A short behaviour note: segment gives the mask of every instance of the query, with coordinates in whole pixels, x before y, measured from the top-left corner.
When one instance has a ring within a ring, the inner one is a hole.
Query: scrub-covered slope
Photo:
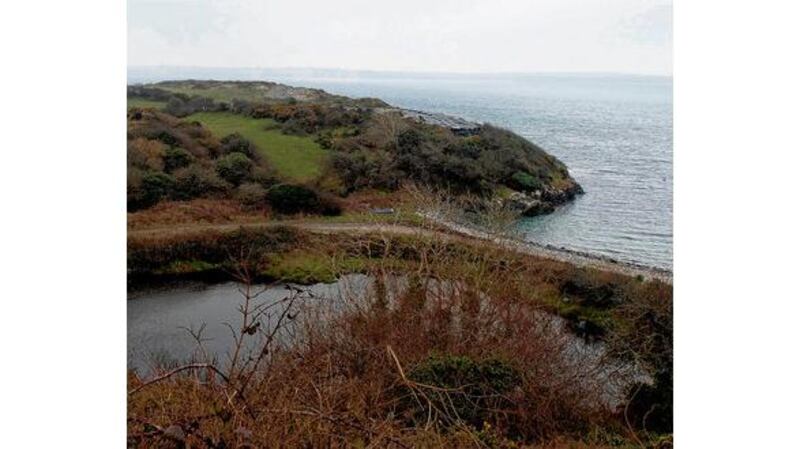
[[[330,94],[318,89],[292,87],[269,82],[194,81],[188,80],[129,86],[129,128],[135,128],[136,114],[163,114],[164,122],[177,129],[191,127],[201,128],[205,139],[236,140],[252,150],[254,167],[270,171],[271,176],[242,175],[237,181],[270,189],[277,183],[301,183],[321,193],[343,196],[366,188],[393,191],[408,181],[450,191],[455,195],[469,193],[488,200],[501,199],[522,214],[533,215],[550,212],[556,206],[569,200],[582,191],[563,163],[534,144],[510,131],[445,115],[395,108],[377,99],[356,99]],[[167,141],[157,135],[147,136],[129,132],[129,138],[140,139],[134,146],[143,146],[141,139],[160,141],[162,157],[180,150],[191,150],[192,143]],[[156,171],[164,164],[156,163],[148,167],[136,166],[142,171]],[[176,195],[166,192],[164,197],[174,199]],[[219,155],[211,151],[212,160]],[[134,170],[136,177],[145,175]]]

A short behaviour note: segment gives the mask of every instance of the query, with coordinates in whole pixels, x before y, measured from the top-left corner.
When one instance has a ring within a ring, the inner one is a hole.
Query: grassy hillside
[[[255,94],[251,89],[243,88],[219,87],[221,88],[213,88],[205,89],[201,92],[204,97],[212,99],[216,101],[230,101],[237,98],[250,98]],[[199,93],[191,85],[164,85],[163,89],[175,93],[180,93],[188,95],[194,95]]]
[[[325,195],[347,196],[357,191],[372,190],[395,192],[406,182],[446,190],[455,195],[470,194],[489,201],[497,197],[519,213],[530,215],[549,212],[582,191],[563,163],[533,143],[512,132],[486,124],[473,123],[466,127],[457,120],[409,113],[376,99],[355,99],[329,94],[320,90],[263,82],[209,81],[186,80],[128,87],[128,96],[132,107],[164,106],[157,110],[175,119],[159,119],[159,126],[176,127],[175,120],[207,129],[217,139],[230,138],[253,151],[264,167],[276,181],[305,184]],[[186,147],[187,142],[180,144],[162,139],[163,150],[154,149],[156,145],[141,141],[135,144],[140,160],[168,151],[174,152]],[[262,174],[242,173],[232,184],[237,188],[243,183],[255,182],[267,189],[273,185]],[[216,170],[220,176],[241,156],[225,154],[230,160],[224,161],[210,148]],[[159,163],[148,165],[139,163],[140,170],[162,169]],[[257,198],[249,187],[243,187],[242,196]],[[142,136],[145,140],[161,139],[159,132]],[[230,152],[241,153],[241,149],[228,145]]]
[[[160,109],[164,107],[167,103],[163,101],[149,99],[138,97],[130,97],[127,101],[127,108],[151,108]]]
[[[299,182],[310,181],[319,175],[327,158],[327,152],[320,147],[312,137],[288,135],[282,133],[275,121],[268,119],[257,119],[228,112],[200,112],[187,117],[188,120],[195,120],[203,124],[216,136],[220,138],[231,134],[238,133],[254,144],[280,177]]]

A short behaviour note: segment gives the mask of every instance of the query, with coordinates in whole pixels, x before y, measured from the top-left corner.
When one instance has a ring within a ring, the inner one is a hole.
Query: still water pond
[[[153,290],[134,293],[127,302],[128,316],[128,367],[147,377],[157,368],[189,361],[211,359],[224,364],[228,362],[233,344],[232,330],[241,328],[240,308],[245,300],[240,285],[232,282],[213,285],[189,284],[167,290]],[[273,303],[287,297],[299,298],[293,306],[293,314],[299,315],[298,322],[325,322],[350,307],[358,307],[351,298],[374,298],[377,290],[375,279],[366,275],[354,274],[341,277],[336,283],[305,286],[298,290],[296,286],[281,284],[253,286],[251,291],[261,292],[256,301],[261,304]],[[537,327],[541,324],[547,335],[557,339],[563,361],[586,371],[591,382],[603,388],[609,404],[617,403],[626,386],[632,381],[647,379],[641,371],[632,366],[610,360],[603,345],[598,343],[588,343],[572,334],[562,319],[540,312],[533,312],[537,318],[533,321]],[[383,278],[382,288],[390,305],[409,287],[405,277]],[[435,294],[449,298],[458,287],[456,283],[429,281],[426,285],[428,295]],[[191,331],[196,332],[202,328],[203,353]],[[272,323],[268,318],[263,324],[268,329]],[[458,316],[453,321],[458,326]]]

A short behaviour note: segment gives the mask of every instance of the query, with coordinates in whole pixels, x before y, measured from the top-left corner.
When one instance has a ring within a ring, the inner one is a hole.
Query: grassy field
[[[327,153],[310,137],[305,137],[286,135],[277,129],[264,129],[269,125],[276,122],[266,119],[256,119],[225,112],[204,112],[190,115],[186,120],[197,120],[210,129],[215,135],[222,137],[234,133],[239,133],[256,145],[267,160],[276,170],[280,176],[293,181],[302,182],[308,181],[320,175],[324,163],[327,158]]]
[[[130,108],[134,107],[147,108],[152,108],[159,109],[163,108],[166,104],[166,102],[153,100],[142,98],[135,97],[133,98],[127,98],[127,107]]]
[[[182,85],[160,85],[159,88],[170,92],[184,94],[190,96],[198,95],[204,97],[220,102],[229,102],[235,99],[259,99],[263,97],[263,92],[252,87],[248,87],[232,85],[227,85],[216,87],[204,88],[200,88],[189,85]]]

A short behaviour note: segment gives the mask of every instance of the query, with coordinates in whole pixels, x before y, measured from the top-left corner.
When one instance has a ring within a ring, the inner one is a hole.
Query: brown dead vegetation
[[[296,305],[325,299],[308,297],[300,288],[289,291],[285,299],[269,304],[259,303],[250,283],[264,254],[253,248],[254,236],[225,241],[229,272],[241,280],[248,303],[242,310],[243,320],[232,327],[232,348],[243,357],[241,362],[215,365],[200,364],[156,379],[129,375],[129,447],[404,447],[653,447],[664,444],[616,410],[604,409],[594,365],[568,362],[560,355],[567,343],[563,334],[552,331],[552,322],[536,318],[546,311],[561,315],[578,330],[581,322],[585,338],[599,338],[609,343],[609,356],[634,360],[652,375],[671,368],[671,286],[657,281],[644,282],[621,275],[577,268],[567,264],[514,254],[481,243],[443,242],[421,236],[370,235],[299,235],[293,243],[327,255],[333,268],[356,256],[374,261],[367,269],[377,282],[372,294],[355,294],[340,308],[298,309]],[[408,288],[394,298],[386,287],[396,274],[408,277]],[[476,369],[487,378],[484,388],[458,381],[459,377]],[[439,367],[461,367],[446,381],[429,375],[432,363]],[[589,322],[602,331],[587,332]],[[175,248],[191,248],[185,242]]]
[[[253,210],[245,208],[239,201],[222,199],[205,199],[201,198],[187,201],[172,201],[162,202],[148,209],[128,213],[128,229],[132,230],[165,227],[172,227],[176,225],[239,223],[245,223],[270,219],[271,215],[267,209]]]

